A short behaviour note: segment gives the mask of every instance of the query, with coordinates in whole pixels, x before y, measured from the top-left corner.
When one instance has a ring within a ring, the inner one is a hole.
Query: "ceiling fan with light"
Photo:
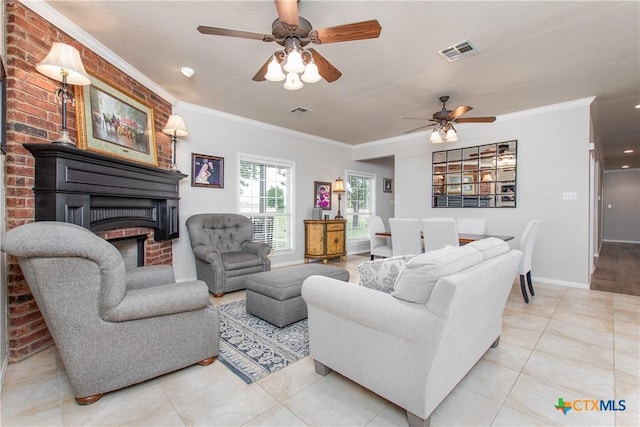
[[[275,42],[284,47],[275,52],[264,64],[252,79],[256,81],[279,81],[286,80],[284,85],[285,89],[294,90],[299,89],[303,86],[302,82],[313,83],[323,78],[328,82],[333,82],[343,74],[312,48],[305,48],[309,43],[324,44],[375,38],[379,37],[382,28],[377,20],[372,20],[319,29],[313,29],[311,23],[298,15],[298,0],[275,0],[278,17],[272,24],[272,34],[266,34],[209,26],[198,26],[197,30],[203,34],[243,38],[259,40],[266,42]]]
[[[435,123],[428,124],[405,132],[405,134],[421,130],[431,126],[435,126],[432,132],[430,139],[432,143],[453,142],[458,141],[457,132],[452,123],[491,123],[495,121],[497,117],[472,117],[464,118],[460,116],[473,109],[473,107],[462,105],[452,110],[446,110],[446,103],[449,99],[449,96],[441,96],[439,99],[443,105],[441,110],[433,114],[431,119],[426,118],[406,117],[403,119],[414,120],[427,120]]]

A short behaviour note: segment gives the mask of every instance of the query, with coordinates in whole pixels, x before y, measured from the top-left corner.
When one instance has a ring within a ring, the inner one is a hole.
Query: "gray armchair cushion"
[[[61,222],[35,222],[18,227],[6,233],[2,241],[2,250],[16,257],[50,332],[64,365],[76,397],[85,397],[97,395],[143,381],[190,365],[217,355],[219,350],[219,313],[210,303],[205,282],[197,281],[176,284],[171,266],[142,267],[126,271],[118,249],[85,228]]]
[[[243,215],[233,214],[196,214],[187,219],[186,223],[193,252],[195,257],[197,278],[205,282],[212,293],[216,295],[246,287],[246,275],[269,270],[271,265],[268,256],[271,250],[270,246],[264,243],[253,241],[253,224],[251,220]]]

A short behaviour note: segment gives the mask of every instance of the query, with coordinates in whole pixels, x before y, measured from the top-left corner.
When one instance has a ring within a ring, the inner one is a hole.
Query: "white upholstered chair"
[[[414,218],[390,218],[389,221],[392,240],[393,256],[404,255],[417,255],[422,253],[422,249],[421,228],[419,220]]]
[[[459,246],[458,233],[455,219],[451,218],[426,218],[422,220],[422,228],[424,239],[424,246],[425,252],[442,248],[446,246]]]
[[[471,234],[482,235],[486,234],[486,222],[485,218],[456,218],[457,232],[463,234]]]
[[[382,236],[377,236],[376,233],[382,232],[386,231],[382,218],[379,216],[371,216],[366,220],[368,228],[370,243],[370,248],[371,260],[373,260],[375,256],[379,256],[385,258],[393,256],[392,247],[388,242],[389,238]]]
[[[533,297],[534,291],[532,283],[531,274],[532,256],[535,243],[538,233],[543,223],[543,220],[531,220],[527,226],[521,238],[520,249],[523,253],[519,266],[518,271],[520,278],[521,289],[525,303],[529,303],[525,281],[526,281],[530,292]]]

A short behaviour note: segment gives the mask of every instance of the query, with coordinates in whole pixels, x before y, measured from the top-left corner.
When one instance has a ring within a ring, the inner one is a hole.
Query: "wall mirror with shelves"
[[[516,182],[517,140],[508,141],[450,150],[433,152],[432,157],[433,172],[432,181],[432,207],[436,208],[443,207],[516,207]]]

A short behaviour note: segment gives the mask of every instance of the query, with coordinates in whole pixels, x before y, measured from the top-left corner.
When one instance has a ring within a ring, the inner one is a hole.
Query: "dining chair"
[[[392,247],[388,242],[389,238],[382,236],[377,236],[376,233],[382,232],[386,231],[382,218],[379,216],[371,216],[366,219],[369,235],[371,260],[374,260],[375,255],[385,258],[393,256]]]
[[[457,232],[461,234],[473,234],[482,235],[486,234],[486,222],[485,218],[456,218],[456,222]]]
[[[422,253],[422,241],[420,232],[421,230],[419,219],[409,218],[390,218],[389,220],[392,243],[392,250],[393,256],[404,255],[417,255]]]
[[[424,240],[424,246],[425,252],[450,246],[459,247],[458,230],[457,232],[456,220],[452,218],[426,218],[421,220]]]
[[[528,286],[531,296],[534,296],[534,291],[531,276],[531,272],[532,256],[535,243],[538,233],[543,223],[543,220],[531,220],[527,226],[521,238],[520,249],[523,253],[519,266],[518,273],[520,276],[520,283],[523,296],[525,302],[529,303],[525,281]]]

